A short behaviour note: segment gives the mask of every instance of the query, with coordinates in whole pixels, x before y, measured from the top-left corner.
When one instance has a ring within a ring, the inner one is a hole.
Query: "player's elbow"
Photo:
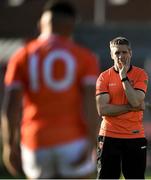
[[[136,93],[133,97],[132,95],[130,99],[129,97],[129,102],[133,108],[137,108],[137,107],[141,106],[141,105],[144,101],[145,95],[142,91],[141,93],[136,92]]]
[[[101,105],[99,108],[99,114],[100,116],[104,116],[107,115],[106,109],[106,105]]]

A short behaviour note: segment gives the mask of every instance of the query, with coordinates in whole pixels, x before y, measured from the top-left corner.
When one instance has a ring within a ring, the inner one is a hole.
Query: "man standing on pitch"
[[[131,65],[131,61],[132,53],[130,42],[124,37],[117,37],[110,42],[111,59],[112,58],[114,62],[114,66],[101,73],[97,81],[96,86],[96,100],[98,112],[103,119],[100,130],[98,140],[98,160],[97,164],[98,166],[98,170],[97,179],[119,179],[122,171],[123,175],[126,179],[144,179],[145,170],[146,166],[146,150],[147,142],[144,133],[144,129],[142,120],[144,108],[144,100],[147,87],[148,76],[144,70],[135,66]]]

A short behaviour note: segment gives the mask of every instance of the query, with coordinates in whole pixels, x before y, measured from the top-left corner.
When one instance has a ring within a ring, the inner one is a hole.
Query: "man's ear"
[[[130,55],[132,58],[132,50],[130,50]]]

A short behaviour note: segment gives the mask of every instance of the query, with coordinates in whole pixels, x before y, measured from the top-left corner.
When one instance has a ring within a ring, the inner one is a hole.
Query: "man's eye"
[[[117,55],[121,54],[119,53],[123,54],[127,54],[129,52],[125,51],[121,51],[121,52],[118,51],[114,53]]]
[[[126,51],[121,52],[124,54],[125,54],[128,52]]]

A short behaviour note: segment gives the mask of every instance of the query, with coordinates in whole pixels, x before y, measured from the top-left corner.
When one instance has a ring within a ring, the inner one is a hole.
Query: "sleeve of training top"
[[[101,73],[96,82],[96,95],[103,93],[108,93],[108,79],[106,75],[108,74],[105,73]]]
[[[21,67],[24,60],[26,56],[25,51],[25,49],[24,48],[20,48],[18,51],[13,54],[9,61],[7,65],[6,74],[5,72],[5,77],[4,81],[6,86],[22,85],[23,73],[23,69]]]
[[[137,89],[143,90],[145,93],[147,91],[148,77],[147,73],[146,72],[142,70],[139,74],[138,78],[135,84],[134,83],[134,88]]]

